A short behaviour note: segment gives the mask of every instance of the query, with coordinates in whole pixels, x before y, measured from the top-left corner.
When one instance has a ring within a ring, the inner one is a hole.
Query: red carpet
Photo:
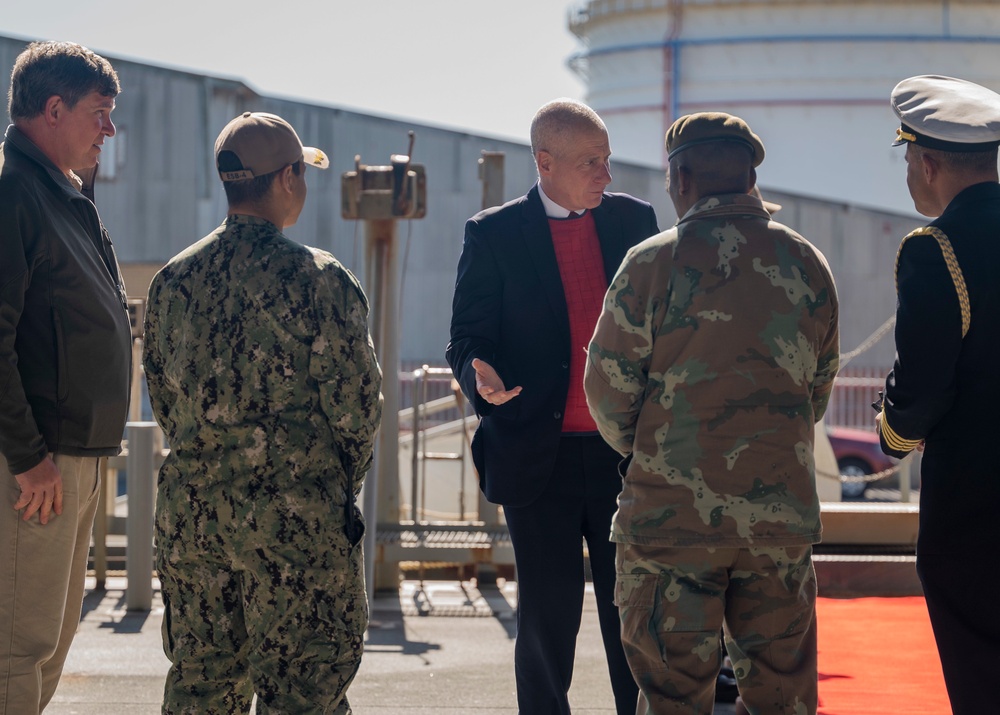
[[[949,715],[950,708],[932,632],[923,597],[897,598],[817,599],[818,632],[819,706],[818,715]]]

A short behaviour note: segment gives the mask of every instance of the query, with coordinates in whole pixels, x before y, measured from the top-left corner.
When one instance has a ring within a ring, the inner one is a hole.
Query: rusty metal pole
[[[505,154],[501,152],[494,152],[482,150],[478,163],[479,177],[483,184],[482,201],[482,208],[484,209],[503,204],[504,194],[504,170]]]
[[[484,151],[478,161],[479,177],[483,185],[482,204],[483,209],[501,205],[504,199],[504,170],[505,154],[501,152]],[[500,523],[499,507],[486,499],[481,489],[478,489],[478,518],[486,528],[498,528]],[[475,565],[477,582],[481,588],[486,584],[497,582],[499,573],[494,563],[479,562]]]
[[[504,195],[504,170],[505,154],[501,152],[492,152],[483,150],[478,161],[479,177],[483,184],[482,203],[483,209],[502,204]],[[478,510],[479,520],[489,527],[493,527],[499,525],[499,506],[488,502],[480,489],[478,495]]]
[[[359,156],[355,156],[355,170],[343,174],[341,186],[342,218],[365,220],[366,285],[369,292],[370,312],[369,327],[383,374],[383,407],[381,427],[376,441],[373,467],[365,481],[363,496],[363,512],[367,526],[364,544],[366,583],[369,599],[379,590],[398,590],[399,565],[378,559],[377,533],[380,524],[398,524],[401,517],[399,507],[399,461],[398,450],[399,428],[399,296],[400,290],[397,242],[397,220],[422,218],[426,213],[426,183],[424,166],[411,163],[415,134],[409,132],[409,155],[391,155],[389,166],[363,166]]]
[[[365,240],[368,271],[368,285],[373,287],[370,310],[370,329],[383,374],[382,392],[383,396],[382,422],[376,442],[374,464],[366,480],[363,509],[368,525],[365,538],[365,557],[369,596],[373,597],[376,590],[396,590],[398,586],[398,567],[384,563],[376,570],[377,524],[399,522],[398,453],[399,425],[398,421],[399,399],[398,281],[397,276],[398,261],[396,221],[391,219],[367,219],[365,223]]]

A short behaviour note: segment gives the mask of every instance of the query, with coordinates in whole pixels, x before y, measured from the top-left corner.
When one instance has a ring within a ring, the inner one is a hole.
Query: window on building
[[[106,138],[102,149],[99,168],[97,174],[97,180],[112,181],[116,179],[120,170],[124,165],[126,153],[126,144],[127,132],[122,126],[116,126],[116,135]]]

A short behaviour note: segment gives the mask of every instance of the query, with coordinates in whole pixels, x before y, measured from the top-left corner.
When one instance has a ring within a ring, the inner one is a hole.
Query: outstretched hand
[[[480,359],[476,358],[471,363],[476,372],[476,386],[478,394],[491,405],[502,405],[520,394],[523,387],[519,386],[507,390],[499,376],[493,367]]]

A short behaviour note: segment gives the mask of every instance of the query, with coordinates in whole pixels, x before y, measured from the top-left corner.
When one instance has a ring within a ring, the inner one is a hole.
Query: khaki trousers
[[[56,690],[66,657],[80,620],[90,539],[97,506],[100,482],[97,459],[56,455],[54,460],[62,475],[64,495],[62,516],[51,516],[48,525],[40,525],[37,513],[26,523],[12,506],[20,496],[20,489],[4,459],[0,457],[0,620],[0,715],[36,715],[44,709]]]

